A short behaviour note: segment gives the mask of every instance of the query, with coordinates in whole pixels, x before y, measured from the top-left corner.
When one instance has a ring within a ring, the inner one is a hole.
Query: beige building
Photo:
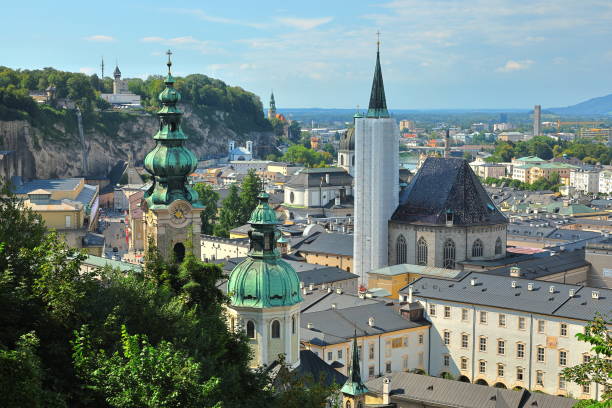
[[[297,252],[304,257],[307,263],[336,267],[344,270],[348,272],[354,271],[353,264],[353,235],[349,234],[321,232],[319,235],[307,240],[297,247]]]
[[[421,278],[400,292],[400,300],[405,300],[412,296],[425,308],[427,318],[432,324],[430,331],[430,361],[428,373],[434,376],[451,376],[461,381],[509,389],[523,389],[583,399],[600,399],[603,391],[595,383],[582,386],[565,380],[561,375],[562,369],[580,364],[592,357],[591,345],[577,340],[575,334],[583,332],[586,324],[597,312],[606,313],[612,310],[612,290],[526,279],[521,277],[493,275],[486,273],[470,273],[457,279]]]
[[[485,163],[477,166],[477,175],[482,178],[496,178],[498,179],[506,177],[506,166],[502,164],[494,163]]]
[[[368,283],[370,290],[381,289],[389,292],[391,298],[397,298],[400,290],[410,283],[421,277],[427,276],[453,278],[460,274],[460,270],[447,269],[434,267],[409,264],[398,264],[391,266],[385,267],[368,272]]]

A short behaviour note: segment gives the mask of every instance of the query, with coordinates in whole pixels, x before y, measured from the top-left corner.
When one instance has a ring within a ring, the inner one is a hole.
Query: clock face
[[[186,217],[190,210],[189,206],[186,203],[178,202],[170,208],[170,219],[173,223],[177,224],[181,224],[186,221]]]

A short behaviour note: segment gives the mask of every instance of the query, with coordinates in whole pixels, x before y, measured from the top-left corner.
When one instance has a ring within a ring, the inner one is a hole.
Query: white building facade
[[[399,132],[395,119],[391,118],[387,110],[379,56],[377,51],[376,66],[369,107],[367,116],[355,116],[355,222],[354,263],[355,273],[359,275],[362,284],[367,284],[367,272],[388,265],[388,221],[397,207],[399,190],[398,176],[399,172]]]
[[[578,192],[579,191],[586,193],[599,193],[599,172],[597,171],[571,170],[570,174],[570,186],[575,188]]]

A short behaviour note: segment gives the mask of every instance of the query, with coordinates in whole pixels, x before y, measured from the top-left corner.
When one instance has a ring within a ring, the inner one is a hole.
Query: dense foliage
[[[588,140],[580,139],[573,142],[558,141],[546,136],[539,136],[526,141],[514,142],[505,142],[501,141],[497,143],[493,155],[486,159],[490,162],[509,162],[513,158],[518,158],[526,156],[537,156],[545,160],[563,156],[571,157],[575,157],[586,163],[595,164],[598,162],[605,165],[612,163],[612,148],[600,143],[594,143]]]
[[[214,190],[210,184],[204,183],[196,183],[194,188],[198,194],[200,202],[204,205],[204,209],[201,213],[202,233],[209,235],[213,235],[213,230],[217,219],[218,203],[220,196],[218,192]]]
[[[14,70],[0,65],[0,120],[12,120],[23,119],[35,121],[41,119],[41,115],[56,119],[59,114],[51,105],[39,105],[27,95],[31,91],[43,91],[49,86],[55,86],[55,97],[61,99],[67,98],[76,103],[86,116],[93,115],[98,121],[102,118],[96,114],[96,108],[104,109],[108,107],[107,103],[99,97],[99,93],[112,93],[112,79],[107,77],[101,79],[95,74],[88,76],[82,73],[73,73],[47,68],[39,70]],[[272,129],[269,123],[264,117],[262,104],[257,96],[239,87],[229,86],[222,81],[200,74],[194,74],[183,77],[176,77],[175,87],[181,92],[183,102],[190,103],[195,111],[212,120],[222,119],[231,129],[240,132]],[[141,96],[145,107],[155,111],[159,106],[158,95],[164,89],[163,76],[151,76],[145,80],[139,79],[128,79],[128,89]]]
[[[286,162],[300,164],[309,167],[325,167],[333,161],[333,157],[328,151],[316,151],[301,145],[297,144],[289,147],[286,153],[282,156],[281,160]]]
[[[268,374],[248,369],[250,350],[242,333],[234,333],[227,330],[223,310],[227,298],[216,286],[223,272],[218,266],[202,263],[189,254],[181,264],[164,261],[156,250],[148,253],[143,273],[124,273],[107,269],[85,274],[80,267],[84,256],[76,250],[68,248],[56,234],[46,231],[41,219],[24,208],[5,188],[1,187],[0,198],[0,336],[0,406],[9,408],[24,407],[214,407],[277,407],[284,396],[270,388]],[[320,399],[310,406],[320,406]]]

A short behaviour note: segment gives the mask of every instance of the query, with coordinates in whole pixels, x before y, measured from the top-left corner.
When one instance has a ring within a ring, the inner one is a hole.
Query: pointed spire
[[[352,360],[349,368],[348,377],[344,385],[341,390],[341,392],[348,395],[355,396],[367,393],[368,389],[363,383],[361,378],[361,374],[359,360],[359,353],[357,344],[357,340],[356,329],[353,340]]]
[[[371,93],[367,116],[373,118],[383,118],[390,117],[387,108],[382,73],[380,65],[380,32],[377,32],[378,39],[377,42],[377,52],[375,69]]]

